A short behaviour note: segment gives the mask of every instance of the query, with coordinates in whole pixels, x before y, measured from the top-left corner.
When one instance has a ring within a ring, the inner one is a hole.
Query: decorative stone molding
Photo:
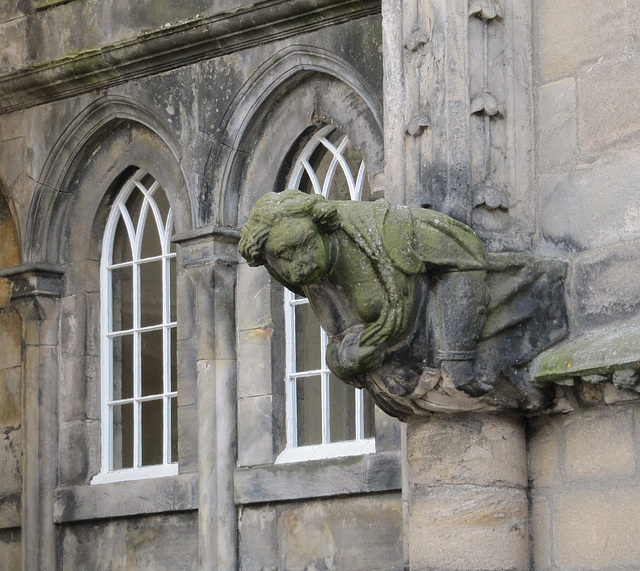
[[[38,63],[0,77],[0,114],[103,89],[139,78],[159,73],[275,40],[295,36],[318,29],[380,12],[380,2],[373,0],[344,0],[340,2],[329,0],[268,0],[208,16],[166,26],[120,42],[66,56],[56,60]]]
[[[238,250],[251,266],[264,265],[272,276],[294,292],[307,298],[329,338],[326,363],[335,375],[354,386],[367,389],[382,410],[401,419],[434,411],[491,411],[503,409],[536,410],[547,405],[547,395],[533,384],[529,364],[535,356],[567,334],[563,284],[567,266],[562,262],[514,254],[488,254],[471,228],[439,212],[392,206],[384,200],[366,203],[328,201],[320,196],[289,190],[263,196],[256,204],[243,230]]]

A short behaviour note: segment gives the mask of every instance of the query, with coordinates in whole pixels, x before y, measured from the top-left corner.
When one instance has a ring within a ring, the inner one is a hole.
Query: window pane
[[[169,276],[170,298],[170,314],[169,319],[172,323],[177,321],[176,286],[177,288],[176,271],[176,257],[168,259],[169,269]]]
[[[142,263],[139,266],[140,277],[141,327],[163,324],[162,304],[163,294],[162,269],[162,260],[156,260],[158,261]]]
[[[329,189],[328,198],[331,200],[351,200],[351,194],[349,189],[349,185],[342,166],[338,163],[335,168]]]
[[[144,259],[160,255],[162,254],[162,250],[159,231],[154,214],[150,206],[148,207],[142,238],[142,241],[140,255],[140,259]]]
[[[132,261],[132,251],[131,244],[125,223],[123,217],[120,216],[116,229],[112,254],[112,263],[117,264]]]
[[[174,397],[170,399],[171,405],[171,462],[178,462],[178,415],[177,398]]]
[[[170,209],[170,206],[165,193],[161,187],[157,187],[152,197],[158,207],[162,218],[163,224],[166,228],[166,223],[168,218],[168,214]]]
[[[306,303],[295,306],[295,329],[296,371],[299,372],[321,369],[321,327],[309,304]]]
[[[133,328],[133,270],[132,266],[123,267],[111,270],[112,280],[112,312],[113,318],[112,331],[127,330]]]
[[[138,227],[139,217],[142,206],[144,202],[144,196],[140,190],[136,186],[132,191],[129,197],[126,202],[126,208],[130,216],[133,223],[133,227],[136,228]]]
[[[142,379],[142,396],[148,396],[163,393],[163,331],[161,329],[140,333],[141,341],[141,357]]]
[[[343,382],[332,374],[330,374],[329,383],[330,429],[330,441],[333,442],[352,440],[356,438],[355,409],[355,388]]]
[[[133,468],[133,403],[112,406],[113,422],[113,426],[112,430],[113,438],[113,469]]]
[[[134,370],[133,357],[133,334],[120,336],[111,339],[112,346],[113,370],[113,391],[112,400],[119,400],[133,397],[133,374]]]
[[[298,446],[301,446],[322,443],[322,416],[321,383],[320,376],[312,376],[314,377],[300,378],[296,379],[297,399],[297,430]]]
[[[364,390],[363,389],[364,397],[363,413],[364,417],[364,438],[370,438],[374,437],[375,429],[375,406],[373,401],[368,391]]]
[[[173,326],[170,330],[171,356],[171,362],[170,373],[171,371],[170,388],[171,392],[177,392],[177,328]]]
[[[142,402],[142,466],[163,464],[163,399],[149,401]]]

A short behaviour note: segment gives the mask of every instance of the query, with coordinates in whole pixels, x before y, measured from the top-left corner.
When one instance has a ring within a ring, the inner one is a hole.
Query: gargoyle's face
[[[273,271],[291,284],[302,286],[312,284],[322,277],[326,271],[328,262],[327,249],[323,238],[312,221],[305,218],[293,218],[278,222],[272,229],[264,246],[265,259]]]

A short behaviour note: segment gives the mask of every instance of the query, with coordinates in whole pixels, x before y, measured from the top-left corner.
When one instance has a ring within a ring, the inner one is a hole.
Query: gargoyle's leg
[[[442,274],[438,282],[437,297],[438,306],[437,337],[438,357],[441,363],[441,369],[443,377],[452,381],[455,387],[473,396],[479,396],[489,391],[492,387],[485,383],[474,370],[474,364],[476,345],[486,319],[485,314],[488,298],[485,281],[486,273],[483,269],[472,271],[455,271]]]

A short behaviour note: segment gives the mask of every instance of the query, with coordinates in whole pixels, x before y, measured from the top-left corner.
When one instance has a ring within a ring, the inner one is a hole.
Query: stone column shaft
[[[62,272],[59,268],[43,264],[27,264],[4,270],[0,275],[13,281],[12,301],[22,319],[22,341],[23,345],[22,366],[23,413],[22,524],[22,570],[54,571],[57,567],[57,535],[53,515],[53,494],[57,484],[58,466],[58,331]]]
[[[523,421],[516,417],[474,413],[462,413],[453,415],[440,415],[429,418],[412,417],[407,424],[407,449],[410,570],[415,571],[437,570],[442,571],[468,571],[529,570],[529,546],[526,449]]]
[[[237,517],[233,494],[233,476],[237,461],[236,412],[237,408],[236,393],[235,293],[238,232],[227,229],[207,228],[175,239],[180,244],[179,255],[180,268],[185,271],[195,290],[195,305],[193,309],[195,324],[197,371],[198,457],[199,491],[199,539],[200,569],[215,569],[221,571],[235,571],[237,567]]]

